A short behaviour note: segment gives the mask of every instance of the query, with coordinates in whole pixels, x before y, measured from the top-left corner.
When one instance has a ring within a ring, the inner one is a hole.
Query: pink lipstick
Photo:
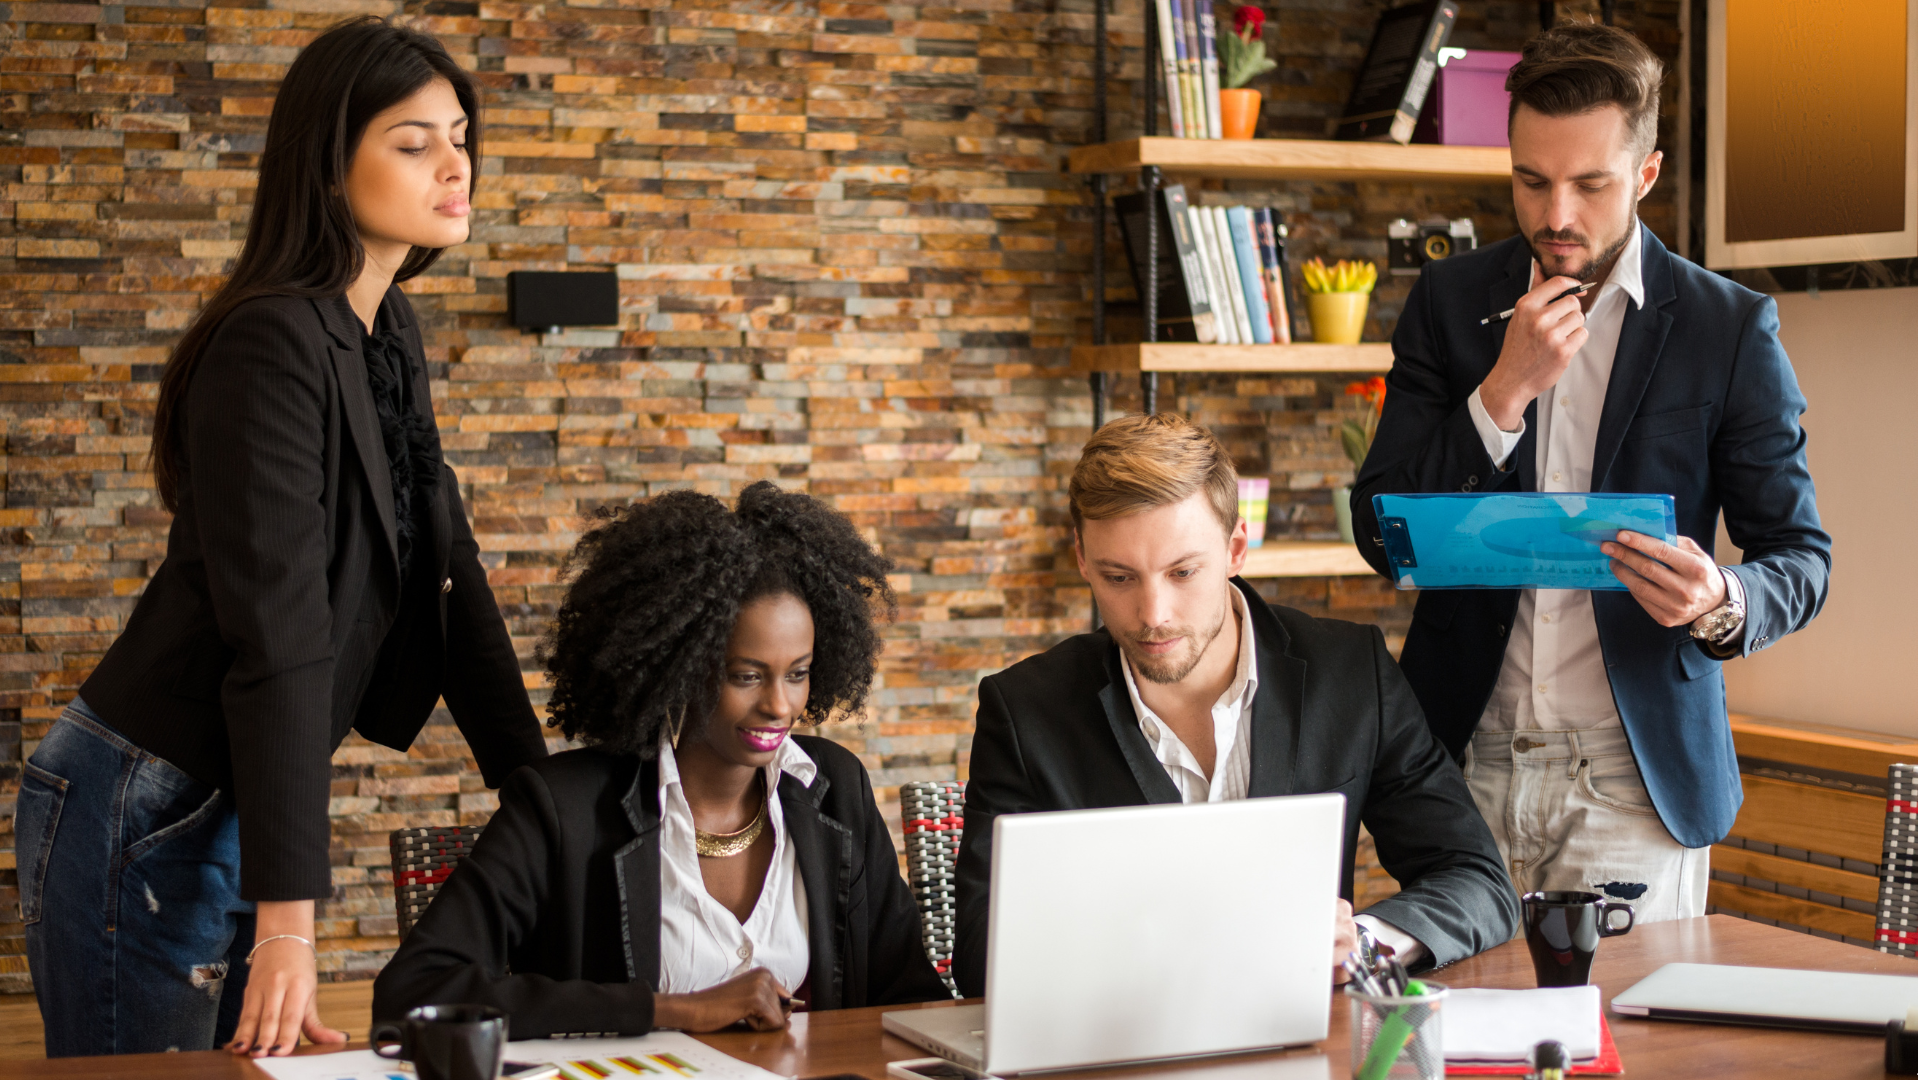
[[[740,739],[754,752],[770,752],[776,750],[787,737],[791,729],[785,728],[743,728],[736,729]]]

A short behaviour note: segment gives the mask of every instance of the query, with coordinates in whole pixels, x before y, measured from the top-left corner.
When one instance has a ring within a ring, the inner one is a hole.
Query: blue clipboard
[[[1677,543],[1674,501],[1668,494],[1527,493],[1375,495],[1373,501],[1385,552],[1397,589],[1572,589],[1625,591],[1599,547],[1625,529]]]

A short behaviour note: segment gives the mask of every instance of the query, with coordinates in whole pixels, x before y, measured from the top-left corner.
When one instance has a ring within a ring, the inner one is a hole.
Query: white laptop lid
[[[1904,1019],[1915,1002],[1920,982],[1909,976],[1682,963],[1669,963],[1614,998],[1610,1008],[1624,1015],[1688,1014],[1696,1018],[1765,1024],[1786,1022],[1815,1025],[1857,1025],[1864,1029],[1881,1029],[1892,1019]]]
[[[1005,1073],[1216,1053],[1316,1041],[1327,1036],[1333,939],[1345,797],[1327,794],[1213,803],[1008,815],[995,820],[986,1003],[986,1072]]]

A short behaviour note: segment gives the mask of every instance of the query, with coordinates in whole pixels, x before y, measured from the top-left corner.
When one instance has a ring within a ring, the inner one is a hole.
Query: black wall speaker
[[[557,332],[559,328],[573,326],[614,326],[619,323],[617,274],[610,272],[558,272],[512,271],[507,275],[508,313],[510,322],[525,332]]]

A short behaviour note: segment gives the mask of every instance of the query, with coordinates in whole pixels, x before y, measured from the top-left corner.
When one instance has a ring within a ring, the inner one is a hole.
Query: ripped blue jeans
[[[47,1057],[209,1049],[230,1039],[238,1020],[247,975],[244,958],[254,935],[254,904],[240,898],[238,824],[231,797],[133,745],[76,699],[50,729],[24,767],[15,820],[20,905],[34,987],[43,1019]]]

